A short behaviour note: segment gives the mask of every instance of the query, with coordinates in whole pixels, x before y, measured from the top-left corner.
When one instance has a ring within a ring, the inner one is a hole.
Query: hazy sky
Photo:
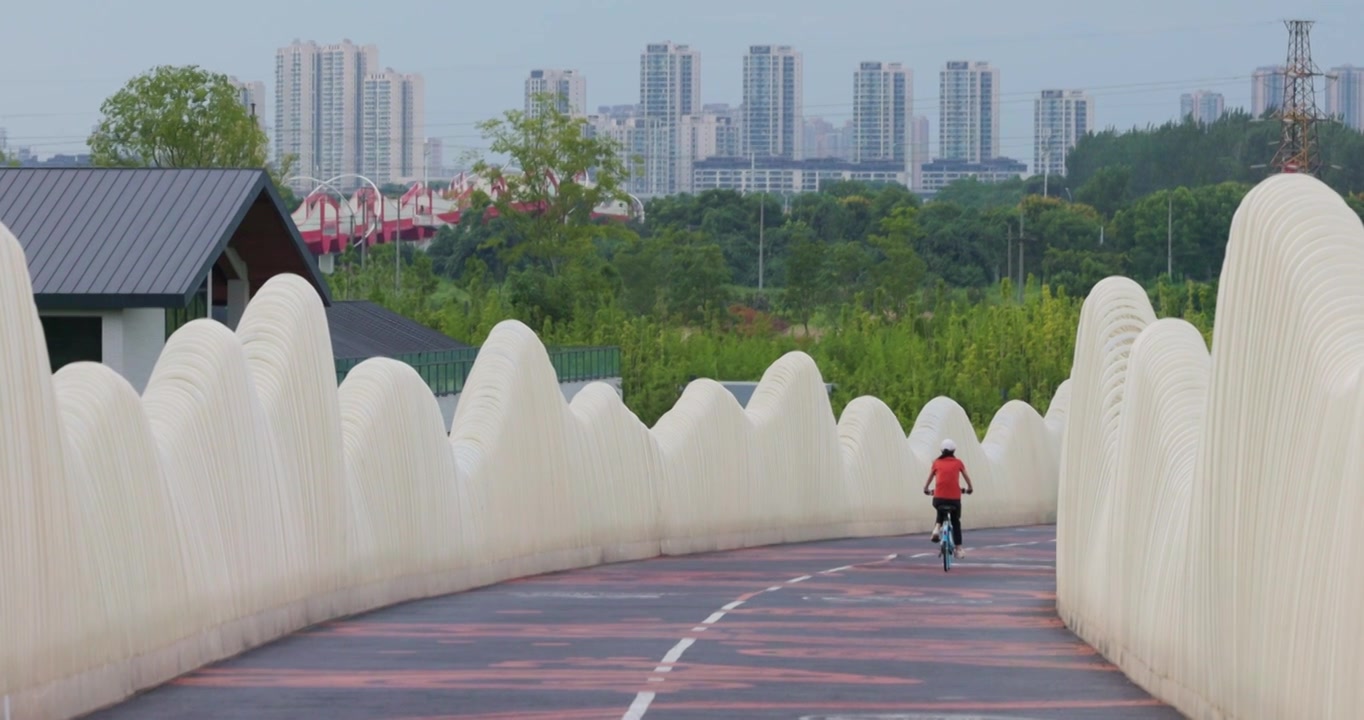
[[[103,100],[132,76],[157,64],[193,64],[267,84],[268,122],[273,122],[274,50],[296,38],[326,43],[347,39],[379,45],[381,65],[425,75],[428,135],[445,139],[447,163],[462,149],[482,144],[472,123],[521,104],[524,74],[533,66],[579,68],[588,78],[588,106],[638,102],[638,57],[646,43],[667,40],[688,44],[701,51],[703,102],[739,102],[741,59],[749,44],[791,44],[804,53],[806,114],[838,122],[851,116],[851,77],[860,60],[902,61],[915,71],[915,113],[927,115],[937,132],[937,71],[948,59],[987,60],[1002,69],[1002,153],[1032,163],[1032,98],[1041,88],[1083,88],[1094,93],[1099,127],[1163,122],[1177,114],[1179,93],[1203,87],[1225,93],[1229,106],[1249,105],[1251,72],[1256,66],[1282,62],[1288,48],[1284,17],[1314,19],[1314,58],[1324,68],[1347,63],[1364,64],[1364,16],[1355,2],[1248,0],[676,0],[406,0],[396,3],[296,0],[64,0],[3,0],[0,55],[0,126],[8,130],[10,146],[31,145],[40,155],[81,150]]]

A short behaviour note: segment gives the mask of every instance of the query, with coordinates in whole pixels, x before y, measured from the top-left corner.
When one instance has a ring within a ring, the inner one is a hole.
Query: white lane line
[[[622,718],[622,720],[641,720],[656,695],[652,692],[639,692],[630,707]]]
[[[695,638],[687,637],[679,641],[663,658],[660,664],[654,670],[654,674],[647,678],[647,682],[654,683],[665,681],[659,675],[670,672],[685,651],[695,643]],[[713,613],[700,625],[693,628],[693,632],[700,632],[722,619],[727,612],[736,609],[749,599],[762,592],[774,592],[782,589],[786,585],[773,585],[762,591],[746,594],[722,607],[720,611]],[[630,707],[622,717],[622,720],[642,720],[656,695],[650,691],[641,691],[636,696]],[[864,565],[869,566],[892,560],[899,555],[891,554],[882,559],[858,565],[847,565],[815,574],[827,574],[831,572],[847,570]],[[787,585],[811,579],[814,575],[805,575],[786,581]]]
[[[653,700],[653,693],[641,693],[634,696],[634,701],[630,705],[630,709],[625,711],[625,716],[621,716],[621,720],[640,720],[649,709],[649,705]]]
[[[852,569],[852,566],[848,565],[839,567],[828,570],[823,571],[819,574],[832,574],[841,572],[846,571]]]
[[[670,671],[672,667],[686,650],[695,642],[695,638],[684,638],[675,645],[662,659],[661,663],[655,669],[655,673],[665,673]]]

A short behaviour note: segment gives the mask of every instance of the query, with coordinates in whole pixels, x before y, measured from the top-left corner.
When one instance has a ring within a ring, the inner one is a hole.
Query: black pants
[[[941,524],[950,516],[952,525],[953,543],[958,547],[962,546],[961,504],[960,500],[951,500],[934,498],[932,504],[937,512],[936,523]]]

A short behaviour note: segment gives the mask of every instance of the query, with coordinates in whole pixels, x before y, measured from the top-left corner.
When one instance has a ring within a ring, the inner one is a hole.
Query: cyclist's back
[[[933,495],[934,499],[960,501],[962,497],[960,478],[965,469],[964,463],[953,455],[943,455],[933,461],[932,468],[932,474],[937,477]]]
[[[972,482],[963,462],[955,456],[956,444],[950,439],[945,439],[942,444],[941,456],[934,461],[924,488],[925,494],[930,494],[929,486],[933,485],[932,495],[933,499],[932,503],[937,513],[936,523],[931,538],[932,542],[939,542],[942,523],[951,517],[952,538],[958,557],[962,555],[961,499],[962,495],[961,480],[965,479],[967,495],[973,492]]]

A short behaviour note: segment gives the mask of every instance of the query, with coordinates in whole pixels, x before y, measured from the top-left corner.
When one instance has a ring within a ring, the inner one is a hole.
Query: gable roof
[[[220,257],[253,204],[262,199],[273,204],[323,301],[330,304],[330,296],[313,255],[308,251],[267,172],[259,169],[83,168],[0,168],[0,220],[18,237],[26,254],[36,302],[40,308],[184,307],[203,284],[213,263]]]
[[[471,347],[413,320],[368,301],[335,301],[326,310],[334,357],[341,359],[377,357],[396,357],[417,353],[467,349]]]

